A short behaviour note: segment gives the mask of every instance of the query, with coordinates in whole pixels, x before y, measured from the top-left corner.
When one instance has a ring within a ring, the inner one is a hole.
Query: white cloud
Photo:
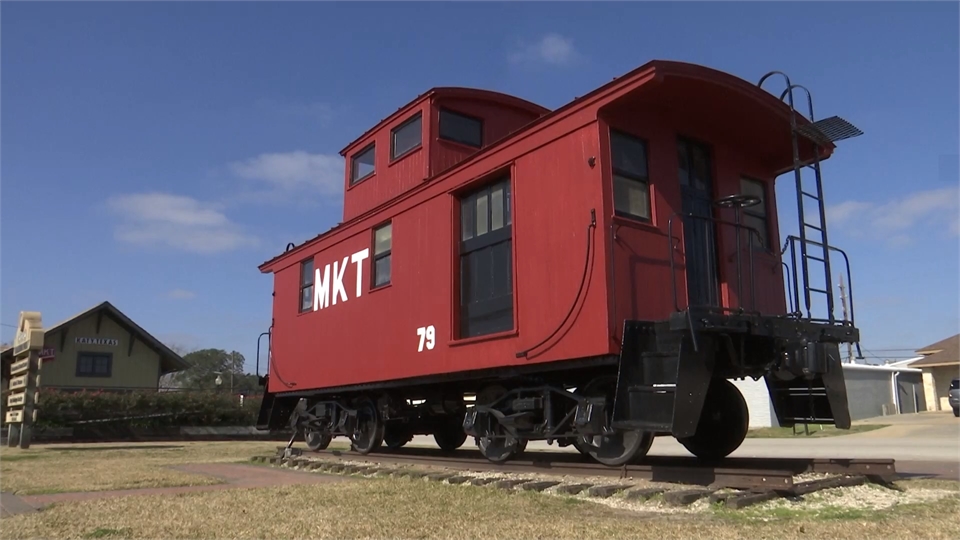
[[[194,292],[188,290],[176,288],[168,292],[167,296],[172,299],[179,299],[188,300],[193,298],[196,296]]]
[[[922,226],[931,230],[944,230],[953,235],[960,235],[960,190],[955,186],[916,192],[881,204],[859,201],[847,201],[827,208],[828,224],[835,230],[839,226],[855,236],[870,236],[886,239],[892,246],[904,246],[912,241],[910,233],[916,228]]]
[[[107,207],[122,219],[115,231],[115,238],[121,242],[144,246],[163,246],[195,253],[208,254],[228,251],[258,243],[256,238],[243,232],[240,226],[230,221],[216,205],[202,203],[190,197],[156,192],[115,196],[107,200]]]
[[[557,65],[565,65],[577,59],[579,55],[574,46],[572,40],[555,33],[551,33],[544,36],[535,43],[521,43],[518,49],[508,54],[508,61],[515,64],[530,62],[536,62]]]
[[[341,156],[328,154],[312,154],[301,150],[283,153],[265,153],[244,161],[231,163],[229,167],[234,174],[243,179],[257,181],[266,187],[268,196],[277,197],[284,199],[297,198],[314,195],[333,198],[341,195],[344,181],[344,161]]]

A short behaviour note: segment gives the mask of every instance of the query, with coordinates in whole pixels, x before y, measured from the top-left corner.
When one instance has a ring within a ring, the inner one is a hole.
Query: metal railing
[[[754,235],[762,244],[762,238],[757,228],[734,221],[688,213],[675,212],[668,220],[668,236],[672,290],[675,311],[681,311],[677,286],[677,276],[674,252],[677,248],[676,241],[683,246],[682,254],[684,258],[685,268],[688,264],[684,240],[686,230],[682,229],[681,237],[673,235],[673,223],[675,218],[690,219],[704,222],[705,234],[709,241],[705,246],[713,246],[716,250],[722,245],[712,225],[728,226],[734,228],[736,235],[736,273],[738,308],[725,307],[719,297],[720,271],[711,272],[709,278],[716,290],[718,296],[716,304],[698,305],[691,305],[689,300],[690,280],[687,278],[687,310],[700,309],[742,313],[746,311],[743,306],[743,253],[741,237],[743,229]],[[756,312],[756,288],[754,250],[754,243],[750,240],[747,247],[748,257],[747,263],[750,270],[750,312]],[[720,262],[714,254],[705,264],[715,265]]]
[[[790,251],[790,266],[789,271],[793,277],[793,295],[791,309],[791,314],[798,318],[804,318],[800,305],[800,297],[799,280],[797,274],[797,244],[811,244],[819,248],[836,252],[842,255],[845,265],[848,287],[849,309],[850,315],[848,324],[855,327],[855,316],[852,277],[849,258],[842,249],[820,243],[810,239],[802,239],[794,234],[786,237],[781,253],[781,257]],[[833,305],[828,305],[827,318],[818,318],[813,316],[811,296],[806,290],[804,306],[806,310],[806,319],[815,322],[834,324],[838,322],[833,312]],[[832,288],[832,276],[828,275],[825,287]],[[809,280],[804,280],[805,288],[809,287]],[[817,289],[810,289],[816,292],[823,292]]]

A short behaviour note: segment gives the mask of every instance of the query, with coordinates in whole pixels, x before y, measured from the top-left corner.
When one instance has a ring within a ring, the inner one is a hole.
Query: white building
[[[843,364],[844,376],[850,413],[853,420],[896,414],[913,413],[927,409],[924,395],[924,387],[921,369],[893,365]],[[757,380],[747,379],[742,381],[732,381],[742,393],[747,404],[750,416],[749,428],[777,427],[778,423],[764,379]]]

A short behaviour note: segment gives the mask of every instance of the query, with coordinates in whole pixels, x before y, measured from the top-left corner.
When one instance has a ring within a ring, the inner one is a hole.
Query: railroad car
[[[740,446],[748,429],[748,408],[732,379],[765,380],[779,424],[828,423],[847,429],[850,423],[838,345],[860,342],[853,315],[837,317],[831,277],[847,256],[827,243],[821,168],[839,140],[863,133],[837,116],[815,121],[810,93],[780,72],[770,72],[755,83],[703,66],[656,59],[554,110],[499,92],[468,88],[434,87],[389,115],[343,149],[344,163],[343,222],[261,264],[274,280],[272,324],[268,331],[264,397],[258,420],[259,429],[295,429],[313,450],[325,448],[333,436],[348,436],[356,453],[402,447],[416,434],[432,435],[440,448],[452,452],[472,436],[485,458],[499,463],[519,454],[531,439],[574,448],[613,467],[644,458],[655,436],[673,436],[700,460],[722,459]],[[800,229],[781,244],[774,181],[785,175],[795,183]],[[806,97],[807,115],[800,113],[794,96]]]

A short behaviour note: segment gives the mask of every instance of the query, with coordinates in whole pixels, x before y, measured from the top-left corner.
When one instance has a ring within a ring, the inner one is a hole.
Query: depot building
[[[49,326],[41,320],[44,330],[44,345],[41,351],[40,387],[64,390],[157,390],[162,376],[189,368],[186,361],[110,303],[105,301],[61,322]],[[10,366],[14,358],[12,345],[0,350],[3,386],[6,391],[10,375]]]

